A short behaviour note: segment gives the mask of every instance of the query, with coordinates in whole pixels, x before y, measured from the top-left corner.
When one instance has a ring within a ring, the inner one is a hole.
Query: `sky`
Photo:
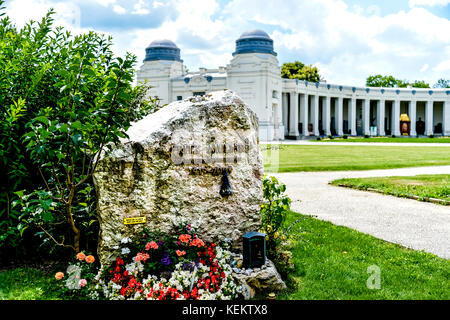
[[[264,0],[103,0],[5,0],[7,14],[19,28],[31,19],[38,20],[51,8],[55,9],[55,25],[62,25],[77,35],[91,30],[113,36],[115,54],[122,56],[129,51],[138,57],[138,69],[141,65],[145,55],[145,49],[153,40],[168,39],[174,41],[181,50],[181,57],[189,70],[194,71],[200,67],[215,68],[229,64],[235,47],[235,41],[243,32],[254,29],[261,29],[267,32],[273,40],[279,63],[298,61],[316,66],[324,79],[329,83],[347,85],[364,86],[367,77],[374,74],[392,75],[397,78],[411,81],[423,80],[433,85],[440,78],[450,79],[450,0]]]

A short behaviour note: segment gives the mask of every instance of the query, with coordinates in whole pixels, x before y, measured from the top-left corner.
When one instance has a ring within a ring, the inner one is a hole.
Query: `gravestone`
[[[100,227],[98,255],[102,264],[113,258],[114,247],[125,237],[132,237],[145,227],[170,233],[179,222],[190,223],[197,227],[198,235],[207,242],[230,239],[234,250],[241,251],[242,237],[247,231],[259,230],[260,224],[259,212],[262,196],[263,165],[258,136],[258,121],[256,115],[239,97],[228,89],[171,103],[154,113],[133,124],[127,132],[128,138],[101,155],[94,178],[98,199],[98,212]]]

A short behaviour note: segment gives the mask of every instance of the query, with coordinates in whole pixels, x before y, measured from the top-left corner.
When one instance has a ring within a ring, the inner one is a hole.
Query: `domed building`
[[[178,61],[183,62],[180,57],[180,50],[175,43],[170,40],[154,40],[146,49],[146,56],[144,61],[154,61],[161,60]]]
[[[159,98],[162,104],[218,90],[229,89],[237,93],[257,114],[259,121],[259,135],[261,141],[271,141],[287,139],[305,139],[318,136],[366,135],[370,136],[399,135],[443,135],[450,136],[450,89],[388,88],[358,87],[320,82],[314,83],[293,79],[281,79],[281,71],[273,41],[266,32],[257,29],[245,32],[236,40],[236,47],[231,61],[227,66],[214,69],[201,68],[194,72],[185,72],[179,49],[171,40],[155,40],[147,47],[144,63],[138,72],[137,82],[148,80],[151,86],[150,95]],[[401,127],[401,115],[406,115],[409,122]]]

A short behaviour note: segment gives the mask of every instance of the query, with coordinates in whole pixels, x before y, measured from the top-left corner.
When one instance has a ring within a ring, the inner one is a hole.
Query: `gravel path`
[[[387,241],[400,244],[407,247],[432,253],[443,258],[450,259],[450,207],[410,199],[402,198],[329,185],[328,182],[336,179],[345,178],[392,176],[406,176],[424,174],[439,174],[450,173],[450,166],[437,166],[433,167],[425,167],[379,170],[355,171],[283,173],[269,174],[275,176],[287,186],[287,193],[292,199],[292,210],[306,214],[313,215],[322,220],[326,220],[338,225],[346,226]]]

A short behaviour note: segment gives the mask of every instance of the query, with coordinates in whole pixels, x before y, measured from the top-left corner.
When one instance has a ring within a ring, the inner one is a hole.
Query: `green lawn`
[[[386,177],[358,178],[344,179],[340,179],[332,181],[332,185],[343,185],[357,189],[366,190],[369,188],[380,190],[384,193],[400,197],[419,197],[419,200],[425,200],[428,198],[432,198],[444,200],[450,202],[450,175],[446,174],[439,175],[423,175],[400,177],[402,176]]]
[[[61,299],[60,293],[57,291],[56,280],[54,277],[54,273],[50,274],[34,268],[28,267],[21,267],[0,272],[0,300],[57,300]]]
[[[423,166],[442,165],[450,165],[450,147],[438,147],[404,146],[400,147],[390,146],[379,146],[375,145],[365,146],[324,144],[322,145],[276,145],[262,144],[261,147],[266,172],[322,171],[359,170],[380,169]]]
[[[295,266],[295,270],[290,276],[294,283],[289,290],[279,295],[277,299],[387,299],[450,299],[450,261],[427,253],[407,249],[395,244],[389,243],[346,227],[338,226],[310,217],[298,223],[295,228],[302,228],[296,232],[296,240],[293,244],[293,254]],[[369,289],[366,284],[369,277],[368,268],[374,265],[380,269],[380,289]],[[303,215],[294,212],[290,212],[287,223],[291,223]]]
[[[407,143],[450,143],[450,137],[438,137],[430,138],[426,137],[422,138],[405,138],[399,137],[395,138],[389,137],[371,137],[367,138],[359,137],[349,137],[346,139],[340,138],[336,138],[330,139],[326,138],[319,141],[324,142],[384,142]],[[312,142],[318,142],[318,140],[309,140]]]

